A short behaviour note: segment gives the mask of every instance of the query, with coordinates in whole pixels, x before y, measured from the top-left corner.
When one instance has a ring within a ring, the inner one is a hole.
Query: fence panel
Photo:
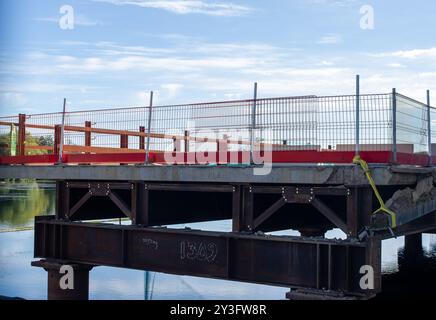
[[[407,157],[411,163],[418,164],[422,161],[427,161],[429,152],[428,137],[428,114],[427,105],[397,93],[396,97],[397,105],[397,151],[399,156]]]

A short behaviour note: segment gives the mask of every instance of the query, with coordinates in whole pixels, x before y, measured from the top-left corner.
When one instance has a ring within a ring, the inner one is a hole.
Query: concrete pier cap
[[[64,262],[61,263],[57,261],[45,260],[40,260],[31,262],[31,266],[43,268],[48,273],[47,292],[47,300],[89,300],[89,272],[94,266],[90,265]]]

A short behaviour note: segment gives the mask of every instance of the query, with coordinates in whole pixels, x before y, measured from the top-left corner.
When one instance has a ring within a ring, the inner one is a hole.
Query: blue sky
[[[319,0],[186,1],[140,0],[0,0],[0,115],[10,114],[60,111],[63,97],[69,100],[69,108],[75,110],[147,104],[149,90],[155,90],[157,104],[162,104],[246,98],[252,97],[252,82],[259,81],[259,97],[316,94],[317,95],[350,94],[354,92],[354,75],[358,73],[362,75],[362,91],[366,93],[389,92],[393,86],[405,94],[423,101],[426,89],[436,89],[436,4],[434,0],[401,1]],[[75,19],[74,30],[64,30],[59,27],[60,9],[64,5],[73,6]],[[374,7],[375,25],[373,30],[360,29],[361,14],[359,10],[364,4]]]

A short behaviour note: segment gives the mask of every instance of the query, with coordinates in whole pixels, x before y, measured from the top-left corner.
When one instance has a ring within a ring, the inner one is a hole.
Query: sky
[[[355,74],[361,74],[361,92],[366,93],[388,93],[395,87],[400,92],[425,102],[427,88],[436,92],[436,1],[432,0],[371,0],[242,0],[173,0],[0,0],[0,115],[11,115],[61,111],[63,98],[67,98],[69,110],[74,110],[147,105],[150,90],[155,91],[155,105],[252,98],[253,82],[259,82],[258,97],[304,95],[323,95],[354,94]],[[373,24],[362,28],[362,21],[367,15],[368,5],[374,14]],[[432,100],[436,100],[436,93],[432,93]]]

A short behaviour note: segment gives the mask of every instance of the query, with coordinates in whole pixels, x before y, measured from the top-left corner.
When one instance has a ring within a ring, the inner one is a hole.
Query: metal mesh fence
[[[392,94],[377,94],[373,95],[364,95],[360,96],[360,121],[359,125],[360,137],[360,151],[391,151],[393,142],[392,132],[393,124],[392,99]]]
[[[256,117],[258,123],[257,128],[259,132],[256,139],[271,145],[275,151],[298,150],[329,151],[354,151],[356,147],[356,96],[342,96],[283,98],[259,100]],[[359,123],[361,151],[378,151],[385,150],[391,141],[389,129],[392,125],[391,112],[391,101],[389,93],[378,95],[360,95],[360,119]]]
[[[121,131],[130,131],[126,134],[129,135],[125,147],[132,149],[139,149],[139,136],[133,133],[140,133],[140,127],[146,126],[147,114],[146,108],[136,107],[123,108],[103,110],[91,111],[71,112],[66,114],[65,119],[65,124],[68,130],[65,130],[64,137],[64,143],[67,145],[84,145],[85,141],[85,132],[72,131],[68,126],[73,127],[85,127],[88,121],[90,128],[103,129],[109,130],[106,132],[91,132],[90,136],[91,140],[91,145],[97,147],[116,148],[120,148],[121,144]]]
[[[430,124],[431,136],[430,134],[431,140],[431,149],[430,149],[432,157],[436,157],[436,108],[431,107],[430,110]],[[436,162],[436,160],[432,161],[435,162]]]
[[[30,155],[41,154],[46,154],[53,153],[53,149],[55,137],[55,133],[54,129],[55,125],[61,124],[62,120],[62,113],[60,112],[58,113],[37,114],[31,115],[26,115],[25,124],[26,122],[26,130],[25,149],[26,154]]]
[[[164,151],[176,150],[183,151],[216,151],[219,139],[225,139],[230,141],[229,150],[249,150],[250,118],[252,101],[232,101],[228,102],[154,107],[152,113],[152,119],[151,132],[160,135],[164,135],[169,138],[164,139],[156,138],[151,139],[150,149]]]
[[[428,106],[424,104],[397,93],[396,98],[396,109],[397,117],[396,122],[397,148],[397,152],[409,154],[428,154],[429,150],[428,139]]]
[[[396,149],[398,153],[411,154],[424,154],[429,152],[428,133],[428,107],[424,104],[399,94],[383,94],[359,95],[359,122],[356,121],[357,100],[355,95],[333,96],[313,96],[291,97],[161,106],[155,106],[151,108],[150,151],[217,151],[223,141],[227,142],[225,148],[229,151],[251,151],[251,135],[256,144],[273,151],[315,151],[348,152],[356,150],[357,132],[359,136],[359,151],[392,151],[396,136]],[[129,107],[124,108],[71,112],[65,112],[64,153],[88,153],[137,152],[144,149],[148,130],[149,107]],[[27,115],[25,119],[26,131],[26,154],[42,154],[55,152],[53,146],[56,140],[55,127],[62,123],[62,112],[54,113]],[[6,136],[11,133],[11,124],[19,125],[20,117],[0,117],[0,136]],[[431,109],[432,138],[436,142],[436,109]],[[396,128],[394,129],[393,105],[396,101]],[[253,109],[256,115],[253,120]]]

